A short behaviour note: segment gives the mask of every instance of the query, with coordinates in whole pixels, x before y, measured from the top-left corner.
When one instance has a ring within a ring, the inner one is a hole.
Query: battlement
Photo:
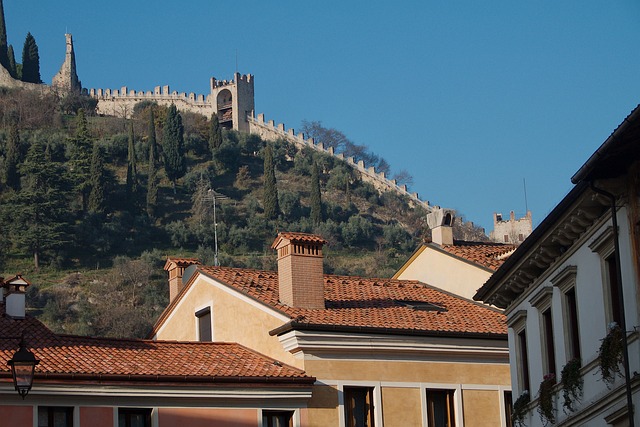
[[[380,191],[393,191],[407,197],[413,202],[421,206],[429,212],[433,209],[428,201],[421,200],[416,192],[412,193],[409,192],[406,185],[398,185],[396,180],[391,180],[387,178],[385,172],[377,172],[374,166],[367,167],[362,159],[356,162],[353,157],[347,157],[346,159],[342,153],[335,153],[333,147],[325,148],[323,142],[317,142],[312,138],[306,138],[303,133],[296,133],[293,128],[286,129],[283,123],[276,124],[273,120],[265,121],[265,116],[261,113],[256,117],[248,116],[249,128],[250,133],[256,134],[266,140],[274,140],[282,138],[294,144],[297,148],[301,149],[307,147],[319,152],[330,155],[344,161],[350,166],[359,172],[363,180],[370,183]]]
[[[494,230],[489,234],[492,241],[504,243],[519,244],[531,234],[533,229],[532,224],[532,216],[529,210],[523,218],[516,219],[515,212],[511,211],[508,219],[504,219],[502,213],[493,213]]]
[[[216,88],[221,88],[226,86],[230,86],[238,84],[253,84],[253,75],[249,74],[243,75],[236,72],[233,80],[218,80],[214,77],[210,78],[210,83],[212,91]]]
[[[99,99],[122,98],[133,98],[137,100],[154,99],[158,98],[162,99],[183,101],[195,104],[203,104],[209,102],[209,95],[191,93],[171,91],[169,85],[164,86],[156,86],[153,91],[136,91],[125,86],[118,89],[90,89],[88,93],[92,97]]]

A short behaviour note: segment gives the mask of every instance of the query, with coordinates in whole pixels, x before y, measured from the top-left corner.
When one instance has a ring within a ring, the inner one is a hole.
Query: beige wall
[[[501,417],[504,409],[500,406],[499,391],[481,390],[463,390],[463,406],[465,427],[492,427],[499,426]]]
[[[302,361],[297,359],[290,353],[284,350],[277,337],[268,335],[268,332],[284,324],[285,320],[280,319],[262,309],[245,302],[214,285],[207,279],[199,278],[191,287],[174,310],[171,318],[167,320],[157,333],[156,338],[160,340],[177,340],[192,341],[197,339],[195,312],[211,302],[212,306],[213,340],[219,342],[237,342],[261,353],[279,360],[288,364],[302,368]]]
[[[422,425],[422,415],[421,394],[419,388],[404,388],[384,387],[382,390],[383,414],[384,423],[385,427],[395,427],[418,426]]]
[[[488,279],[491,275],[490,272],[453,256],[426,246],[422,252],[416,257],[412,263],[408,266],[395,278],[407,280],[418,280],[422,282],[456,294],[466,298],[471,299],[476,292]]]
[[[320,380],[409,382],[465,384],[478,384],[510,387],[509,363],[496,364],[474,363],[415,362],[385,361],[330,361],[307,360],[304,366],[307,374],[314,376]]]
[[[309,422],[307,425],[311,427],[338,426],[339,415],[338,411],[339,407],[338,392],[335,387],[320,385],[316,385],[313,389],[311,398],[308,404],[307,417]]]

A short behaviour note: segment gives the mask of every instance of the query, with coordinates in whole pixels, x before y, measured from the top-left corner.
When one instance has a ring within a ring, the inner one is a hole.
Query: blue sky
[[[226,2],[210,0],[170,1],[43,1],[27,11],[22,0],[4,0],[8,37],[19,57],[27,30],[35,36],[40,50],[42,80],[49,83],[63,61],[65,30],[74,36],[79,77],[84,87],[152,90],[154,86],[168,84],[175,91],[207,93],[209,78],[231,79],[238,63],[238,71],[255,75],[256,112],[298,130],[302,120],[319,120],[387,159],[394,171],[407,169],[415,178],[411,189],[433,204],[456,209],[468,219],[491,230],[493,212],[525,214],[524,183],[526,179],[527,203],[537,225],[571,188],[570,177],[640,101],[640,3],[632,0],[602,1],[453,1],[258,1]]]

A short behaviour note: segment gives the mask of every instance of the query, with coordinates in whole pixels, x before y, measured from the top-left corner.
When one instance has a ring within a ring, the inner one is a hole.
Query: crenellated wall
[[[407,189],[407,185],[398,185],[395,180],[387,178],[384,172],[377,172],[373,166],[366,167],[365,163],[361,160],[356,163],[353,157],[347,157],[346,159],[342,153],[335,153],[333,147],[325,148],[322,142],[316,143],[313,138],[305,138],[304,134],[300,133],[296,134],[293,128],[286,129],[284,124],[281,123],[276,125],[272,119],[266,122],[262,113],[255,118],[247,115],[249,127],[249,132],[257,135],[266,140],[276,140],[282,138],[292,143],[297,147],[301,149],[307,147],[332,156],[344,161],[350,166],[360,172],[362,178],[365,182],[369,182],[379,191],[394,191],[409,198],[413,202],[419,204],[429,212],[434,208],[428,202],[422,200],[418,197],[418,193],[410,193]]]
[[[232,96],[233,129],[248,131],[246,121],[242,117],[248,114],[253,114],[254,98],[254,78],[251,74],[243,75],[235,72],[233,80],[217,80],[212,77],[210,83],[211,92],[209,95],[172,91],[168,85],[155,87],[153,91],[140,91],[132,90],[125,86],[119,89],[89,89],[88,95],[98,100],[97,113],[101,115],[105,115],[128,118],[133,112],[133,107],[138,103],[144,101],[151,101],[166,106],[173,104],[181,111],[188,111],[209,117],[214,113],[219,114],[220,109],[223,105],[220,101],[219,96],[221,92],[226,91]]]

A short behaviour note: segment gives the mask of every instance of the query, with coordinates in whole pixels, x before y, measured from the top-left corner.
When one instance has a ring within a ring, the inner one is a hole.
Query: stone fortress
[[[72,34],[65,34],[66,42],[65,59],[58,73],[53,77],[51,86],[20,82],[12,78],[4,68],[0,66],[0,86],[24,88],[61,93],[72,91],[81,92],[97,99],[97,113],[101,115],[121,117],[126,118],[131,116],[134,105],[140,102],[148,101],[167,106],[173,104],[181,111],[189,111],[209,117],[215,112],[223,128],[255,134],[266,140],[284,139],[300,149],[307,147],[332,156],[344,161],[359,173],[364,181],[370,183],[380,192],[391,191],[408,198],[413,203],[422,207],[429,213],[438,207],[420,199],[417,193],[409,192],[406,185],[400,185],[393,179],[389,179],[384,172],[379,172],[372,166],[368,166],[361,160],[356,162],[353,157],[345,158],[343,154],[334,152],[333,147],[325,148],[321,141],[317,142],[301,133],[297,133],[291,128],[287,129],[283,123],[277,124],[272,120],[266,121],[264,114],[255,115],[254,88],[254,76],[250,74],[242,75],[236,71],[233,80],[218,80],[213,76],[210,81],[210,94],[200,94],[171,91],[169,86],[156,86],[153,91],[139,91],[123,87],[119,89],[83,89],[77,74]],[[514,228],[510,223],[504,224],[494,216],[494,227],[498,227],[492,234],[493,241],[502,241],[502,234],[513,237],[513,231],[506,232],[503,227]],[[528,211],[528,227],[517,225],[517,238],[521,235],[528,236],[531,232],[531,215]],[[473,229],[473,222],[466,222],[465,226]],[[508,243],[516,243],[515,238]]]

